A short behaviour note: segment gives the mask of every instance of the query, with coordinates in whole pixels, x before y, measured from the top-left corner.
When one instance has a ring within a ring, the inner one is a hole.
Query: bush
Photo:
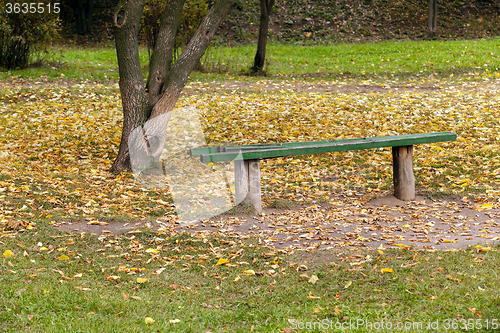
[[[0,0],[0,66],[9,69],[23,68],[28,66],[32,57],[33,53],[45,49],[54,36],[57,36],[59,23],[58,14],[58,6],[48,0],[39,0],[35,3],[23,2],[9,2],[6,0]]]

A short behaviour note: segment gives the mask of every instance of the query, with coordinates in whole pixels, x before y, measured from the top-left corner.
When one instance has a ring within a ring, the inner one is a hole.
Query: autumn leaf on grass
[[[352,280],[349,280],[344,287],[344,289],[346,289],[350,287],[352,283]]]
[[[92,289],[81,286],[78,286],[76,287],[75,288],[75,289],[83,291],[89,291]]]
[[[151,324],[155,322],[155,321],[154,319],[150,317],[146,317],[145,319],[145,323],[147,324]]]
[[[394,270],[390,268],[382,268],[381,271],[381,273],[394,273]]]
[[[478,252],[487,252],[493,249],[491,248],[493,247],[479,247],[477,251]]]
[[[140,284],[147,282],[149,279],[147,278],[140,278],[140,277],[136,279],[136,282]]]
[[[310,292],[307,298],[310,299],[321,299],[321,297],[317,296],[312,296],[312,292]]]
[[[152,248],[148,248],[148,249],[144,251],[147,253],[157,254],[161,252],[160,251]]]
[[[13,252],[11,250],[7,250],[3,253],[3,257],[8,258],[8,257],[12,257],[13,256]]]
[[[155,275],[159,275],[167,268],[163,267],[161,268],[159,268],[155,270],[153,274]]]
[[[66,255],[62,255],[56,259],[60,260],[65,261],[69,259],[70,258]]]
[[[220,258],[216,264],[217,265],[223,265],[229,262],[229,260],[222,258]]]
[[[170,322],[168,323],[175,324],[180,322],[180,319],[172,319],[168,321]]]
[[[314,284],[320,279],[315,275],[312,275],[308,281],[309,283]]]
[[[242,279],[240,277],[238,274],[233,281],[236,282]]]
[[[324,309],[320,307],[316,307],[316,310],[315,308],[314,313],[319,313],[324,310]]]
[[[256,274],[254,270],[251,269],[243,271],[243,273],[247,274],[248,275],[254,275]]]
[[[472,307],[470,308],[468,308],[471,312],[479,317],[482,317],[481,313],[480,313],[475,309],[477,308]]]
[[[107,275],[106,273],[106,279],[109,281],[120,281],[121,277],[119,276],[111,275]]]
[[[445,278],[456,282],[460,282],[462,280],[457,278],[452,278],[451,275],[447,275]]]

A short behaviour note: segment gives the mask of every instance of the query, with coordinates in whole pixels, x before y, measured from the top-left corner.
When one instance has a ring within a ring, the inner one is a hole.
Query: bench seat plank
[[[309,154],[326,153],[331,152],[392,147],[409,146],[419,144],[439,142],[456,140],[457,134],[449,132],[433,132],[435,133],[416,134],[393,136],[376,137],[357,139],[332,140],[324,141],[283,144],[277,148],[274,144],[268,148],[262,145],[254,146],[253,149],[248,146],[237,148],[239,146],[229,146],[225,147],[226,152],[219,152],[200,154],[200,158],[202,162],[214,162],[231,161],[235,159],[249,160],[262,159]],[[222,148],[216,147],[219,151]]]

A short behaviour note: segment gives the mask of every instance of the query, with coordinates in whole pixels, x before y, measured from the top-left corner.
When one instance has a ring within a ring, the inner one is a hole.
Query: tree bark
[[[140,21],[144,6],[145,0],[122,0],[118,5],[115,14],[115,39],[120,78],[119,83],[124,116],[123,123],[121,140],[118,155],[111,168],[112,172],[117,173],[124,171],[131,171],[128,141],[130,132],[135,128],[142,125],[148,118],[147,98],[144,85],[140,63],[138,45],[138,37],[140,26]]]
[[[220,0],[216,1],[200,25],[197,31],[176,62],[171,66],[173,48],[176,30],[181,17],[181,13],[185,0],[169,0],[162,15],[160,29],[151,59],[149,76],[145,88],[139,59],[138,44],[138,36],[145,0],[121,0],[115,12],[115,36],[120,79],[120,88],[124,117],[121,140],[118,154],[110,170],[114,173],[132,170],[130,144],[134,145],[132,152],[138,156],[147,156],[157,160],[161,154],[166,138],[165,133],[170,115],[190,74],[203,55],[218,27],[230,9],[232,0]]]
[[[255,74],[262,73],[265,64],[265,60],[267,41],[268,36],[269,16],[271,10],[274,4],[274,0],[260,0],[260,23],[257,50],[254,60],[254,64],[252,68],[252,73]]]
[[[437,0],[429,0],[429,15],[428,20],[429,34],[429,38],[435,38],[437,35]]]

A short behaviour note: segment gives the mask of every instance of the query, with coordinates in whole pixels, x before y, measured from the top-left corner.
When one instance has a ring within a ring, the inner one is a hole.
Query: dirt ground
[[[334,204],[298,206],[288,209],[263,208],[263,214],[249,214],[225,215],[191,224],[183,224],[171,219],[160,219],[152,223],[139,222],[133,223],[93,221],[61,222],[58,227],[61,231],[74,232],[85,232],[97,234],[107,233],[113,235],[136,232],[142,228],[149,228],[153,230],[164,229],[168,233],[178,233],[187,232],[206,235],[222,235],[242,238],[255,237],[263,245],[280,248],[311,250],[334,248],[368,248],[411,247],[422,249],[441,249],[464,248],[468,246],[493,244],[500,239],[500,209],[485,209],[476,203],[458,198],[447,198],[439,200],[432,200],[417,196],[416,200],[408,202],[400,201],[391,195],[372,200],[361,206],[351,206],[340,203]]]

